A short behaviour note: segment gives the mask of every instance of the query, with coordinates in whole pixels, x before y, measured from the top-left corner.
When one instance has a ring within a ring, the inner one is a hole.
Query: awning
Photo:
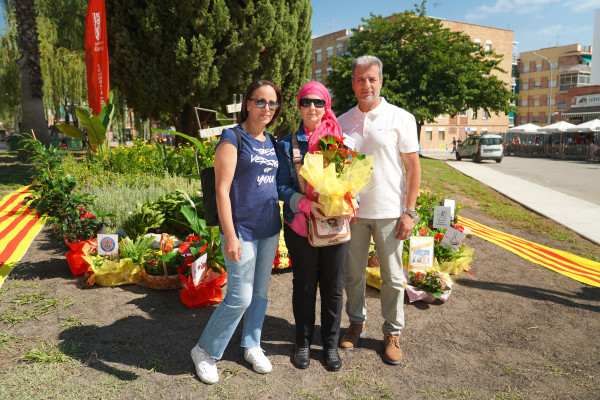
[[[592,55],[590,54],[581,54],[583,55],[579,55],[585,62],[590,63],[592,62]]]
[[[562,116],[577,116],[596,115],[600,115],[600,106],[594,106],[590,107],[574,107],[562,113]]]

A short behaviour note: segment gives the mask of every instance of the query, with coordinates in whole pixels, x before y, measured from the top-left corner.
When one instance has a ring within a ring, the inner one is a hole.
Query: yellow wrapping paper
[[[84,256],[84,258],[91,266],[88,271],[89,277],[86,283],[90,286],[95,283],[101,286],[116,286],[135,283],[141,278],[140,270],[140,266],[133,263],[132,259],[128,258],[123,258],[116,262],[105,260],[100,266],[96,266],[94,262],[97,256]]]
[[[323,156],[321,152],[316,152],[313,154],[309,153],[305,155],[304,163],[300,170],[300,174],[305,178],[319,195],[318,202],[324,206],[324,215],[331,216],[353,215],[353,207],[357,209],[357,202],[355,198],[358,194],[369,182],[371,178],[372,168],[374,160],[373,156],[366,156],[362,161],[355,157],[350,164],[346,166],[341,174],[336,174],[335,167],[333,163],[323,169]],[[350,194],[352,206],[344,198],[348,192]]]

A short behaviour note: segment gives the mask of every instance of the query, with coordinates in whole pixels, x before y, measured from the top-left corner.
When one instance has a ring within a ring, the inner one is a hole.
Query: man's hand
[[[395,231],[395,238],[398,240],[403,240],[408,239],[412,231],[414,226],[414,222],[412,217],[408,213],[403,213],[398,220]]]
[[[330,217],[325,216],[323,212],[324,206],[317,202],[311,202],[310,206],[310,210],[311,214],[315,217],[316,220],[324,220],[330,218]]]

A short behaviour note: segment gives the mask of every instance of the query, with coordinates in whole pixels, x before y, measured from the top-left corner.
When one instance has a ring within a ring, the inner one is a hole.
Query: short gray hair
[[[380,81],[382,78],[382,72],[383,68],[382,63],[380,59],[374,56],[368,55],[365,55],[358,57],[353,61],[352,66],[352,79],[353,81],[355,69],[358,67],[370,67],[376,64],[379,68],[379,75]]]

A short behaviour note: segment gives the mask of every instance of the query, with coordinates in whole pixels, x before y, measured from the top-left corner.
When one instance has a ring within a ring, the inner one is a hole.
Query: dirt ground
[[[471,264],[473,276],[464,272],[456,277],[452,295],[446,304],[405,304],[406,327],[401,337],[404,359],[400,366],[386,365],[381,358],[382,340],[379,292],[369,288],[367,332],[355,351],[341,353],[344,362],[341,372],[329,372],[324,369],[318,331],[311,353],[312,361],[308,370],[298,370],[290,363],[293,346],[293,320],[291,306],[291,273],[274,274],[271,281],[269,303],[263,333],[263,347],[275,368],[267,375],[256,374],[242,357],[239,327],[218,366],[222,381],[213,386],[203,384],[197,379],[189,354],[214,308],[188,309],[182,304],[176,291],[164,292],[147,290],[135,285],[112,288],[84,286],[84,278],[72,278],[64,256],[67,249],[44,229],[0,290],[0,313],[4,316],[15,310],[15,299],[22,293],[37,293],[56,300],[48,313],[12,326],[0,320],[0,398],[73,398],[136,399],[140,398],[259,399],[600,399],[600,289],[588,286],[525,260],[495,245],[476,237],[466,238],[467,245],[475,249],[476,260]],[[38,363],[22,360],[29,350],[53,347],[70,356],[67,360]],[[520,237],[555,248],[568,249],[567,244],[524,232],[501,228]],[[462,215],[495,228],[500,226],[474,209],[464,209]],[[349,321],[344,314],[342,321],[342,334]]]

